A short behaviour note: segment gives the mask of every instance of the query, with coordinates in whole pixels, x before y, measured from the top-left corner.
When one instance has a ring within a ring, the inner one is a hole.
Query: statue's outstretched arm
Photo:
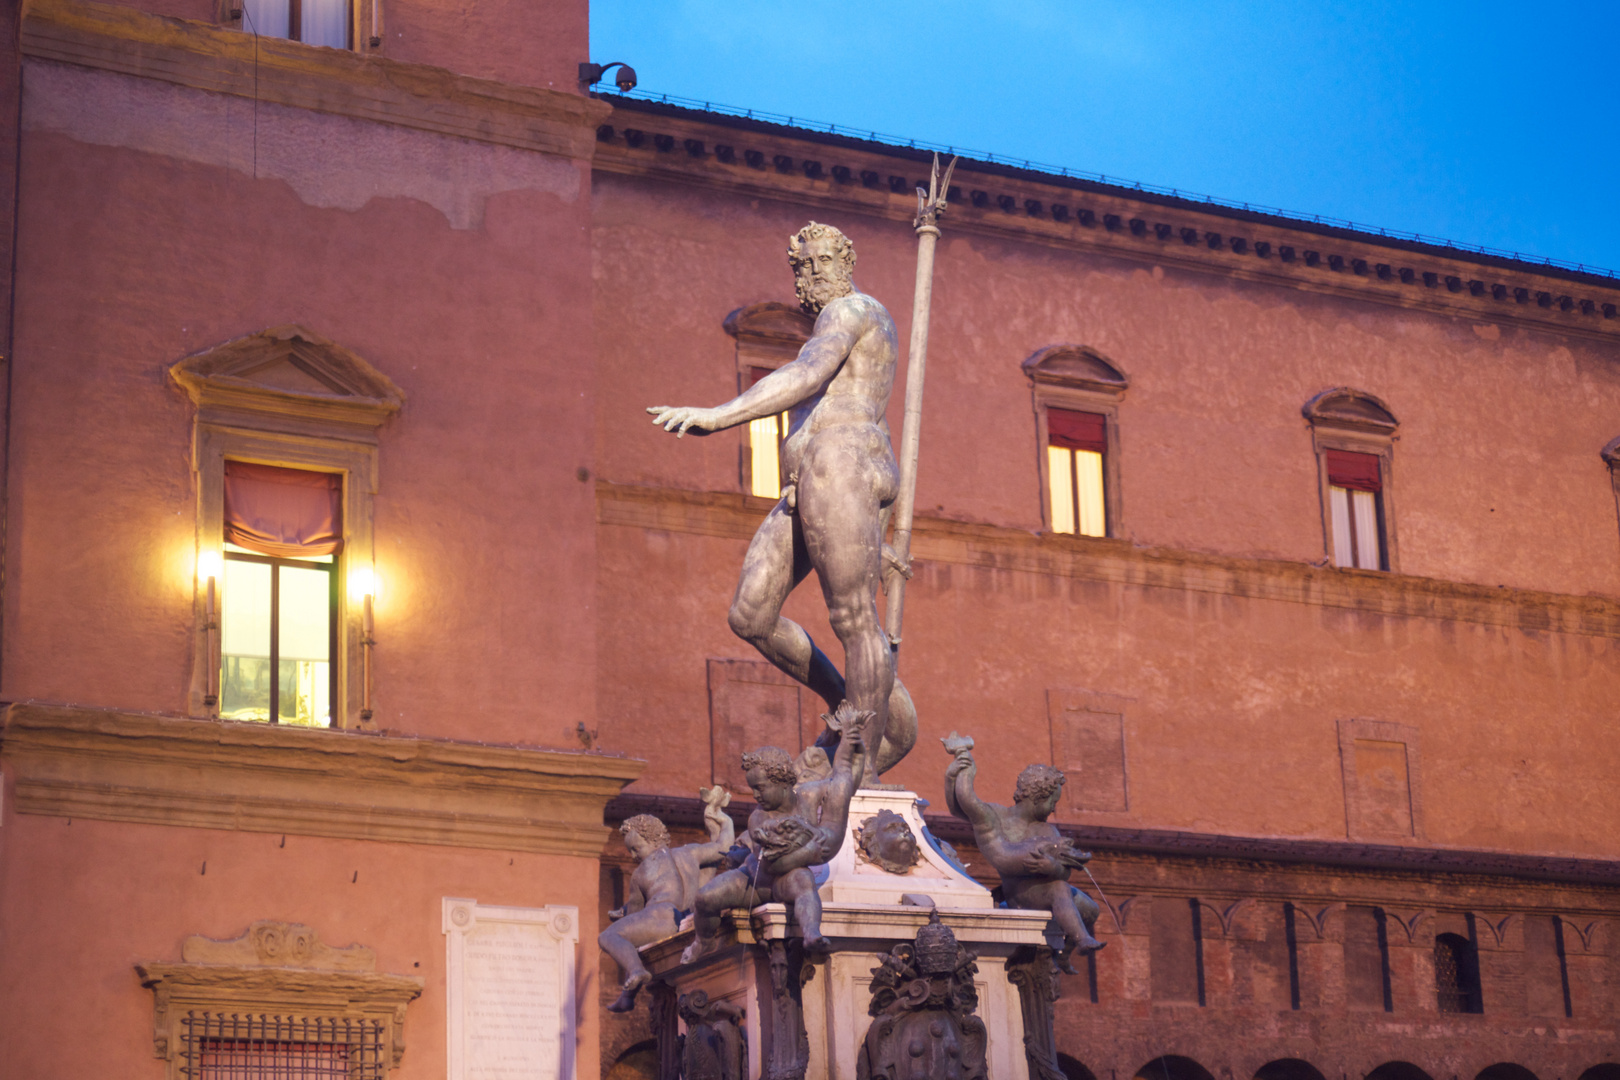
[[[708,434],[786,411],[820,391],[838,371],[858,339],[861,331],[862,309],[855,305],[835,302],[827,307],[818,321],[816,334],[802,347],[796,360],[774,371],[729,402],[714,408],[655,406],[648,408],[654,423],[678,434]]]
[[[974,788],[974,780],[976,773],[976,765],[970,758],[967,763],[958,773],[953,784],[948,786],[948,790],[954,798],[953,812],[968,821],[976,830],[982,828],[995,829],[999,824],[999,818],[995,808],[979,799]]]

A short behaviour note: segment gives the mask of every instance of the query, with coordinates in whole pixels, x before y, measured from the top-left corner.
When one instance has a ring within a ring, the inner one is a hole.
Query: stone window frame
[[[375,951],[358,944],[339,949],[325,945],[311,926],[272,920],[255,921],[237,940],[220,941],[193,934],[182,944],[182,962],[146,962],[135,965],[142,985],[153,992],[153,1055],[167,1062],[166,1080],[185,1080],[185,1019],[192,1013],[263,1015],[293,1020],[352,1021],[375,1022],[380,1029],[385,1073],[400,1066],[405,1050],[406,1006],[420,996],[426,984],[421,977],[377,973]]]
[[[752,369],[761,368],[773,371],[793,361],[813,332],[815,319],[797,306],[775,301],[766,301],[739,308],[729,313],[721,325],[735,341],[735,365],[738,395],[752,386]],[[752,450],[749,424],[741,424],[739,428],[738,472],[740,489],[744,495],[752,497]]]
[[[1333,387],[1310,398],[1301,409],[1310,427],[1317,471],[1324,558],[1326,567],[1347,573],[1399,573],[1393,442],[1398,440],[1399,422],[1385,403],[1374,395],[1349,387]],[[1334,565],[1332,506],[1326,451],[1336,450],[1375,455],[1379,459],[1380,479],[1379,504],[1383,568],[1377,571]]]
[[[343,476],[343,547],[338,556],[337,655],[331,659],[339,714],[332,717],[332,728],[354,728],[369,723],[362,719],[362,605],[351,597],[348,582],[356,569],[375,567],[373,502],[379,481],[378,428],[402,407],[405,395],[387,377],[354,353],[300,326],[288,325],[260,331],[192,355],[171,366],[170,375],[190,396],[195,406],[191,469],[197,495],[196,553],[222,552],[225,460],[337,473]],[[216,651],[204,579],[198,574],[194,583],[193,661],[188,694],[188,715],[218,719],[218,702],[207,703]]]
[[[1105,536],[1116,539],[1123,537],[1123,487],[1121,481],[1121,445],[1119,409],[1129,385],[1129,378],[1114,362],[1090,346],[1059,344],[1039,349],[1021,364],[1031,383],[1036,432],[1036,448],[1042,527],[1049,535],[1072,535],[1054,533],[1050,500],[1050,471],[1047,454],[1049,434],[1047,411],[1050,407],[1104,415],[1105,445],[1103,468]],[[1093,540],[1098,538],[1074,536],[1078,540]]]

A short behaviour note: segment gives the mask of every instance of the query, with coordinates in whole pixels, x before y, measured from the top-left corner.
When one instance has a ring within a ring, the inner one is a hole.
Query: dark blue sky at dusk
[[[1018,2],[797,0],[592,0],[592,60],[630,62],[642,89],[991,152],[1183,190],[1620,270],[1620,187],[1620,3],[1569,4],[1330,2]]]

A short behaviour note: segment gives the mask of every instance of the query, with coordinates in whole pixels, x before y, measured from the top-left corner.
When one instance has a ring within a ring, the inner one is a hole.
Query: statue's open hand
[[[1025,871],[1032,876],[1041,877],[1066,877],[1069,869],[1059,860],[1051,855],[1039,852],[1029,854],[1024,857],[1023,864]]]
[[[717,411],[713,409],[694,407],[649,406],[646,411],[653,415],[653,423],[662,427],[667,431],[674,431],[679,438],[689,431],[696,435],[706,435],[715,429],[717,422]]]

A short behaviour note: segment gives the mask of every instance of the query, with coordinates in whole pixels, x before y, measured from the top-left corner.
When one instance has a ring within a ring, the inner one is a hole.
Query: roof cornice
[[[957,168],[948,226],[954,231],[982,234],[1484,322],[1511,324],[1601,341],[1620,341],[1620,285],[1603,277],[1233,208],[1002,165],[963,160]],[[614,97],[614,113],[599,129],[594,171],[653,178],[910,222],[916,211],[913,188],[930,152],[657,103]]]

